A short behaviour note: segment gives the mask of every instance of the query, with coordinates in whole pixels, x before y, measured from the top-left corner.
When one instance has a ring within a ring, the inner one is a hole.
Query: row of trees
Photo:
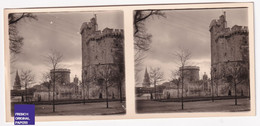
[[[232,62],[230,61],[225,63],[225,67],[223,67],[221,77],[220,77],[223,82],[226,82],[227,86],[229,86],[224,89],[234,89],[235,101],[235,105],[237,105],[237,86],[241,84],[247,84],[249,83],[249,79],[247,62],[243,61],[238,61]],[[191,53],[189,50],[185,49],[179,49],[181,50],[175,52],[174,54],[176,57],[176,62],[180,69],[181,70],[171,71],[171,75],[172,81],[170,82],[174,82],[177,86],[178,90],[181,83],[181,105],[183,110],[184,108],[183,98],[184,88],[184,76],[183,69],[187,64],[189,60],[191,57]],[[163,79],[163,72],[159,69],[161,68],[151,68],[150,73],[151,82],[153,82],[155,95],[155,100],[156,98],[156,88],[157,82],[162,81]],[[213,83],[215,83],[214,78],[217,78],[214,75],[212,80],[211,78],[212,90],[212,100],[214,103],[214,88]],[[179,95],[179,89],[177,94]],[[216,87],[217,88],[217,92],[218,92],[218,88]]]

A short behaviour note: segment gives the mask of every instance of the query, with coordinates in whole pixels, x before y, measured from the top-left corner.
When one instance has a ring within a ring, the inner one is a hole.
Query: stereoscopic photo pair
[[[12,121],[14,114],[14,104],[31,104],[35,105],[36,120],[81,120],[104,119],[150,118],[167,117],[185,117],[255,115],[254,47],[253,16],[253,3],[206,3],[204,4],[193,4],[126,6],[115,6],[60,8],[5,9],[5,62],[7,67],[6,78],[6,103],[7,121]]]

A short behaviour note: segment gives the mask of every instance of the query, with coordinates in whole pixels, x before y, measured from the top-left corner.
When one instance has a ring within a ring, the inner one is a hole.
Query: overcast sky
[[[148,33],[152,34],[152,40],[151,49],[147,53],[147,57],[144,61],[143,66],[143,71],[139,75],[141,77],[137,86],[141,86],[143,79],[145,67],[149,68],[150,67],[160,67],[164,73],[164,82],[169,81],[170,77],[170,71],[178,68],[176,65],[174,57],[171,54],[179,48],[185,48],[190,50],[192,54],[190,61],[190,65],[195,65],[200,67],[200,77],[201,79],[205,71],[210,78],[210,62],[211,58],[210,47],[210,38],[209,25],[213,19],[219,19],[219,16],[223,14],[223,11],[226,11],[227,26],[230,27],[237,25],[248,26],[247,15],[247,9],[245,8],[235,9],[211,9],[189,10],[172,10],[164,11],[167,17],[168,18],[154,18],[149,20],[145,23]]]
[[[44,57],[51,49],[55,49],[63,54],[63,60],[61,64],[67,68],[71,70],[71,82],[76,75],[81,78],[81,66],[82,62],[81,57],[81,35],[79,34],[80,28],[83,22],[89,22],[91,18],[93,18],[95,13],[97,15],[98,29],[102,31],[105,27],[116,29],[123,29],[123,11],[96,11],[94,12],[70,12],[48,13],[32,13],[38,17],[38,21],[30,20],[24,20],[18,23],[18,29],[19,33],[24,39],[24,45],[22,48],[22,53],[18,55],[18,59],[13,67],[14,69],[18,69],[18,71],[29,69],[35,74],[35,82],[38,83],[41,81],[42,73],[47,72],[51,69],[45,61],[44,63]],[[14,74],[11,75],[12,79],[11,83],[13,84]]]

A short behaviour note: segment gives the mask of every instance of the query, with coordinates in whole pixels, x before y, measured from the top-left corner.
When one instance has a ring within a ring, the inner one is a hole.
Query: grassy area
[[[125,110],[124,105],[125,107],[125,102],[121,103],[118,101],[111,101],[113,102],[109,102],[109,108],[106,108],[106,102],[95,102],[83,104],[84,103],[74,104],[65,104],[55,105],[55,112],[53,112],[52,105],[35,105],[35,115],[38,116],[45,116],[64,115],[106,115],[121,114],[125,114],[126,111]],[[14,105],[12,105],[12,114],[13,116],[14,109]]]
[[[181,109],[181,102],[167,102],[151,101],[145,100],[147,101],[136,101],[136,107],[137,113],[162,113],[181,112],[231,112],[246,111],[250,111],[250,100],[248,99],[239,99],[238,101],[238,105],[234,105],[234,99],[229,99],[227,100],[215,100],[214,102],[210,101],[204,101],[188,102],[184,102],[184,110]]]

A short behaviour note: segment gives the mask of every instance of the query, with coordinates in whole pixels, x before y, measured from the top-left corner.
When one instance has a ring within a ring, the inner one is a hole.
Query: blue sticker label
[[[20,105],[16,104],[18,105],[14,105],[14,125],[35,125],[35,105],[30,105],[18,104]]]

